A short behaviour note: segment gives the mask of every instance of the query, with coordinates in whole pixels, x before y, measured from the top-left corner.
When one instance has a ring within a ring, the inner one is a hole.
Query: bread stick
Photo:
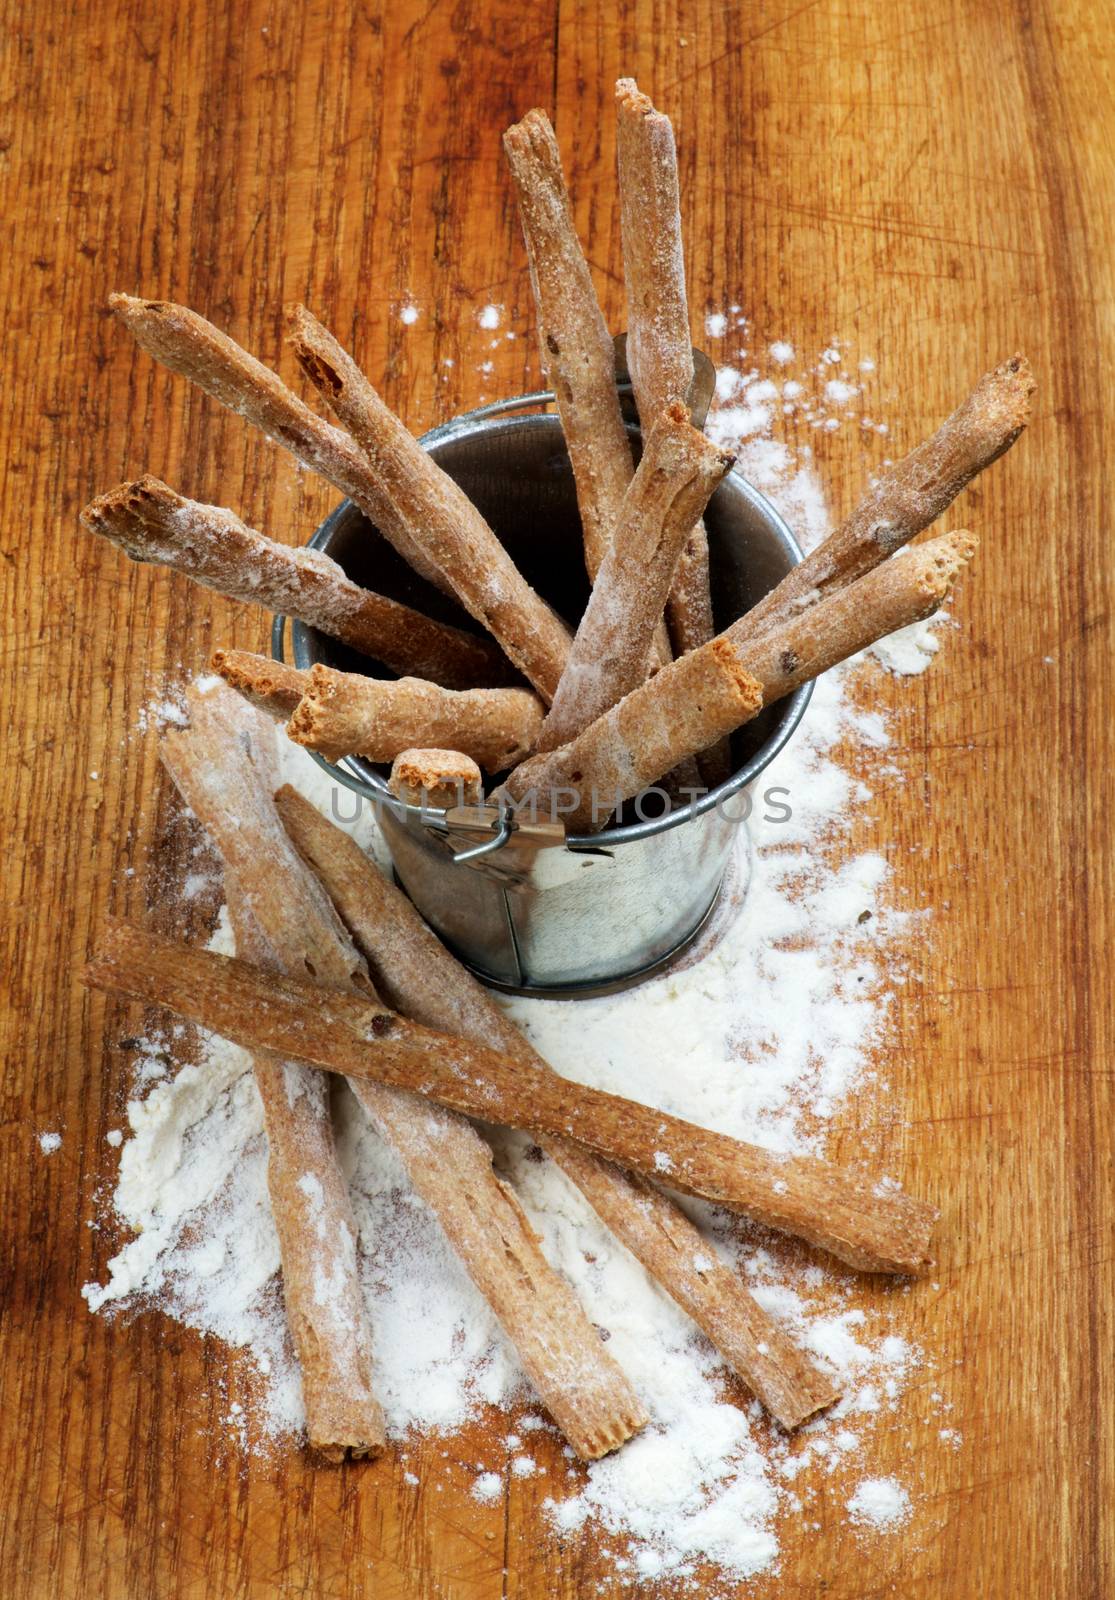
[[[553,703],[543,725],[537,748],[544,751],[565,744],[647,678],[648,657],[682,547],[706,502],[733,463],[733,455],[721,450],[691,425],[686,407],[675,401],[662,410],[648,433],[641,462],[624,496],[613,537],[597,575]]]
[[[805,1157],[789,1158],[696,1126],[659,1110],[576,1083],[461,1038],[427,1029],[361,997],[299,979],[282,978],[241,961],[181,944],[120,923],[108,926],[82,977],[89,985],[116,988],[148,1003],[161,1004],[240,1044],[417,1093],[462,1113],[544,1136],[566,1138],[637,1173],[746,1214],[772,1228],[795,1234],[861,1270],[911,1273],[925,1270],[936,1210],[861,1173]]]
[[[447,809],[460,806],[477,806],[484,800],[481,769],[472,758],[454,750],[431,748],[409,748],[400,752],[393,761],[387,786],[395,797],[407,804],[420,806],[427,809]]]
[[[573,222],[556,139],[546,114],[536,108],[504,133],[503,143],[515,187],[537,312],[541,362],[548,386],[553,389],[573,470],[583,531],[586,564],[590,578],[594,580],[610,543],[627,486],[633,474],[633,461],[616,389],[614,351]]]
[[[455,689],[510,681],[511,667],[494,641],[433,620],[407,606],[357,586],[330,557],[319,551],[284,545],[246,526],[232,511],[183,498],[155,477],[121,485],[92,501],[80,515],[84,526],[122,548],[134,561],[160,563],[221,594],[289,615],[343,642],[402,675],[411,674]]]
[[[628,303],[627,359],[640,418],[644,426],[672,401],[685,401],[694,375],[681,227],[676,149],[672,125],[628,77],[616,83],[618,180],[624,269]],[[709,576],[708,538],[703,522],[698,518],[684,541],[666,611],[674,649],[679,656],[709,641],[714,633]]]
[[[1028,423],[1035,384],[1029,363],[1023,355],[1016,355],[982,377],[963,404],[927,439],[895,465],[885,470],[848,519],[797,566],[733,628],[738,641],[756,639],[762,630],[781,624],[803,608],[862,577],[938,518],[971,480],[1010,448]]]
[[[279,1243],[284,1301],[300,1372],[310,1445],[330,1460],[377,1453],[385,1444],[384,1416],[374,1393],[371,1334],[356,1259],[356,1225],[334,1147],[327,1079],[307,1066],[260,1054],[252,1062],[264,1109],[268,1146],[268,1186]],[[283,971],[282,950],[274,948],[261,930],[286,917],[298,928],[329,923],[329,907],[314,881],[301,874],[279,884],[273,865],[290,852],[274,809],[264,804],[275,781],[274,732],[257,711],[224,687],[207,694],[189,692],[190,727],[164,735],[160,749],[163,765],[223,856],[226,869],[226,892],[238,955]],[[333,969],[338,982],[358,973],[363,963],[350,945],[346,961]],[[328,1297],[316,1292],[323,1273],[332,1287]]]
[[[337,671],[319,664],[311,670],[303,697],[293,712],[287,728],[291,738],[333,761],[354,753],[374,762],[391,762],[403,749],[436,745],[461,751],[490,773],[500,773],[523,759],[535,742],[542,723],[543,704],[531,690],[514,688],[452,692],[414,678],[379,680]]]
[[[462,604],[498,641],[506,654],[549,704],[567,657],[570,639],[566,626],[528,585],[476,507],[393,414],[339,343],[300,305],[288,312],[288,339],[301,366],[358,445],[415,542],[446,579]]]
[[[262,655],[236,649],[220,648],[211,653],[210,667],[243,696],[277,720],[286,721],[295,710],[309,686],[310,673]]]

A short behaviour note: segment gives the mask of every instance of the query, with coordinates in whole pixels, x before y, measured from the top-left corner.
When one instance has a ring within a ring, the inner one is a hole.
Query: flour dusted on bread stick
[[[292,739],[333,761],[355,753],[375,762],[390,762],[406,748],[440,745],[462,751],[488,772],[501,772],[523,759],[533,746],[541,727],[544,709],[537,695],[526,689],[449,691],[411,677],[392,681],[367,678],[316,664],[310,671],[303,696],[291,716],[287,731]]]
[[[589,1460],[616,1447],[647,1421],[643,1408],[615,1361],[607,1355],[571,1288],[548,1264],[513,1192],[494,1174],[490,1148],[466,1119],[412,1095],[365,1079],[351,1079],[351,1088],[379,1131],[398,1154],[416,1191],[430,1209],[508,1334],[540,1398],[581,1456]],[[191,696],[192,727],[164,740],[164,761],[224,858],[238,940],[244,927],[253,959],[279,971],[315,974],[323,982],[379,1003],[365,966],[317,879],[291,845],[272,802],[273,771],[263,772],[259,752],[269,741],[258,737],[257,714],[228,690]],[[304,1369],[315,1379],[323,1367],[335,1379],[321,1399],[343,1417],[335,1375],[338,1362],[350,1358],[354,1330],[363,1327],[363,1300],[357,1279],[353,1230],[348,1218],[344,1260],[334,1264],[331,1249],[348,1195],[325,1189],[333,1208],[321,1213],[317,1187],[304,1177],[327,1177],[303,1166],[293,1180],[300,1193],[319,1207],[309,1255],[295,1255],[295,1285],[304,1287],[303,1271],[316,1297],[302,1310],[312,1319]],[[322,1073],[263,1055],[265,1102],[276,1097],[279,1116],[293,1083],[288,1119],[300,1117],[301,1076],[309,1074],[316,1104],[324,1105]],[[321,1302],[322,1268],[351,1273],[359,1301],[333,1292]],[[335,1330],[318,1302],[345,1321]]]
[[[547,1137],[568,1138],[600,1156],[675,1188],[739,1211],[768,1226],[798,1236],[864,1271],[916,1273],[927,1268],[936,1208],[884,1186],[877,1178],[811,1158],[783,1156],[686,1122],[667,1113],[565,1079],[520,1059],[416,1024],[367,999],[305,981],[277,976],[239,960],[180,944],[126,924],[108,924],[82,978],[89,985],[118,989],[148,1003],[161,1004],[239,1044],[423,1095],[461,1113]]]
[[[1028,423],[1035,383],[1028,360],[1017,354],[982,377],[964,402],[931,437],[883,473],[847,520],[800,563],[729,631],[741,643],[758,637],[760,632],[783,622],[805,607],[863,576],[940,517],[971,480],[1010,448]]]
[[[569,634],[564,624],[526,582],[476,507],[456,484],[419,445],[400,420],[388,408],[349,355],[303,306],[295,306],[288,311],[287,336],[300,365],[360,448],[416,544],[449,583],[460,602],[498,641],[504,651],[549,704],[568,654]]]
[[[627,363],[643,428],[671,401],[685,400],[694,374],[681,230],[676,148],[671,123],[638,89],[634,80],[625,78],[616,83],[618,176],[624,271],[628,303]],[[673,644],[679,656],[709,641],[714,633],[710,588],[708,542],[703,522],[697,517],[683,545],[666,608]]]
[[[228,408],[241,415],[354,501],[413,568],[445,593],[453,593],[444,577],[424,556],[351,438],[342,430],[326,422],[294,395],[277,375],[198,314],[180,304],[147,300],[118,293],[109,296],[109,305],[143,348],[171,370],[184,376]]]
[[[92,501],[81,514],[82,524],[120,547],[135,561],[160,563],[224,595],[289,615],[334,637],[402,674],[410,674],[453,688],[508,682],[512,668],[494,642],[431,619],[409,607],[355,585],[332,558],[319,551],[284,545],[246,526],[231,510],[185,499],[152,475],[134,482],[125,483]]]
[[[599,829],[618,805],[656,782],[680,760],[726,736],[772,702],[884,636],[937,610],[978,544],[966,531],[930,540],[800,611],[749,642],[746,616],[707,645],[669,665],[559,750],[534,756],[511,774],[500,792],[516,803],[548,816],[559,791],[574,791],[577,805],[561,810],[570,829]]]
[[[384,1417],[375,1395],[371,1336],[355,1252],[356,1226],[334,1146],[327,1079],[307,1066],[259,1054],[252,1063],[263,1106],[268,1144],[268,1189],[279,1243],[284,1303],[301,1374],[309,1444],[330,1460],[377,1453],[385,1443]],[[291,852],[269,796],[275,777],[274,732],[256,711],[227,688],[205,695],[189,693],[190,727],[164,736],[160,757],[183,798],[198,817],[225,860],[227,897],[238,953],[261,965],[283,970],[284,954],[261,931],[279,920],[306,931],[295,965],[322,953],[309,945],[314,927],[328,927],[330,909],[317,884],[303,872],[278,882],[272,866]],[[361,972],[361,958],[342,935],[337,951],[348,945],[346,958],[334,962],[330,975],[340,983]]]
[[[483,787],[481,769],[472,758],[456,750],[431,748],[409,748],[400,752],[393,761],[387,785],[396,798],[406,803],[432,809],[447,809],[460,806],[474,806],[483,803]]]
[[[275,719],[285,722],[296,708],[309,685],[310,672],[253,652],[219,647],[211,654],[210,667],[243,696]]]
[[[547,383],[553,389],[573,470],[584,537],[586,565],[593,581],[605,556],[634,467],[616,389],[614,351],[575,228],[554,131],[544,112],[535,108],[503,134],[503,143],[515,187],[537,312],[541,361]]]
[[[649,1183],[565,1140],[544,1138],[542,1146],[576,1184],[600,1216],[658,1283],[691,1317],[782,1426],[792,1429],[836,1400],[837,1391],[754,1300],[735,1273],[723,1265],[676,1202]],[[415,1021],[461,1035],[543,1071],[548,1066],[482,987],[450,954],[421,919],[411,902],[382,875],[355,842],[291,787],[285,785],[275,797],[277,809],[297,849],[318,875],[357,946],[368,961],[378,991],[393,1008]]]
[[[646,679],[648,657],[682,547],[699,514],[735,459],[692,426],[686,406],[675,401],[661,409],[647,435],[643,456],[621,504],[614,534],[600,567],[553,702],[538,740],[538,750],[551,750],[567,742]]]

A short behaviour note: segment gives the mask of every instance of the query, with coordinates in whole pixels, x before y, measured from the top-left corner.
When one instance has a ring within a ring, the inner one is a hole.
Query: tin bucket
[[[656,815],[651,803],[628,805],[618,825],[591,835],[568,835],[552,824],[497,834],[495,813],[439,812],[398,802],[387,788],[388,769],[351,756],[334,765],[314,756],[337,781],[373,802],[400,883],[429,925],[480,980],[509,992],[554,998],[588,997],[627,987],[659,969],[694,939],[711,914],[748,804],[744,792],[785,744],[804,712],[812,688],[808,684],[732,735],[732,776],[720,787],[675,810]],[[529,583],[572,624],[580,616],[589,593],[573,477],[558,417],[552,414],[508,415],[553,397],[540,393],[470,412],[427,433],[420,442],[479,508]],[[751,485],[733,471],[720,485],[706,509],[715,622],[722,629],[758,602],[802,556],[784,520]],[[356,581],[457,625],[476,626],[408,567],[352,503],[345,501],[320,526],[309,547],[328,553]],[[293,662],[302,669],[319,662],[381,678],[392,673],[302,623],[292,623]],[[283,660],[284,617],[274,619],[273,654]]]

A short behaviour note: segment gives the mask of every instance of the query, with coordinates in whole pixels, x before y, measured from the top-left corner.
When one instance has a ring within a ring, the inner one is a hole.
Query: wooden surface
[[[581,1544],[562,1548],[541,1531],[545,1478],[511,1481],[505,1502],[484,1508],[467,1496],[469,1440],[411,1451],[416,1491],[395,1459],[338,1471],[238,1458],[213,1422],[239,1377],[235,1357],[152,1314],[113,1325],[85,1313],[78,1285],[103,1271],[114,1240],[86,1226],[117,1165],[103,1134],[118,1123],[127,1079],[116,1011],[79,989],[72,974],[106,912],[144,914],[155,868],[173,856],[153,731],[136,731],[138,712],[165,681],[197,668],[216,641],[263,647],[265,621],[123,560],[78,534],[75,514],[91,493],[146,468],[289,539],[303,539],[336,496],[135,350],[104,309],[114,287],[187,301],[274,361],[283,302],[303,298],[348,340],[414,428],[537,381],[525,264],[497,142],[503,126],[536,102],[554,113],[608,321],[623,326],[610,105],[614,77],[633,72],[678,123],[693,314],[743,304],[755,350],[780,337],[816,352],[834,335],[878,362],[869,402],[892,432],[802,435],[839,507],[873,464],[919,439],[985,366],[1022,346],[1041,381],[1031,436],[957,508],[986,541],[942,669],[880,693],[895,703],[902,784],[883,785],[857,836],[891,856],[900,892],[938,908],[917,983],[902,991],[889,1077],[904,1126],[866,1098],[842,1116],[835,1152],[855,1156],[863,1122],[893,1170],[944,1205],[946,1243],[938,1276],[903,1302],[903,1329],[934,1353],[964,1447],[945,1450],[915,1384],[872,1459],[914,1482],[919,1511],[904,1533],[860,1543],[831,1507],[816,1534],[785,1525],[781,1569],[749,1594],[1097,1599],[1112,1592],[1112,1431],[1111,676],[1110,409],[1115,271],[1113,40],[1107,8],[1077,0],[928,0],[917,8],[837,0],[619,4],[570,0],[175,5],[124,0],[9,6],[0,82],[5,390],[0,420],[3,508],[5,806],[3,969],[11,990],[4,1028],[0,1592],[14,1600],[48,1597],[449,1596],[467,1600],[633,1594]],[[489,352],[475,315],[489,300],[505,304],[516,338]],[[36,1133],[59,1128],[62,1150],[44,1159]],[[413,327],[397,316],[408,294],[421,311]]]

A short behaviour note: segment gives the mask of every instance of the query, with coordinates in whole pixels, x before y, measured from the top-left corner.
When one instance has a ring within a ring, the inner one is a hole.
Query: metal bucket
[[[559,826],[477,842],[476,819],[404,805],[385,786],[389,769],[352,757],[333,765],[316,758],[337,781],[373,801],[400,882],[430,926],[482,981],[503,990],[553,998],[587,997],[627,987],[663,966],[695,937],[712,912],[747,804],[742,793],[775,756],[798,724],[812,691],[808,684],[732,736],[732,778],[687,806],[656,816],[648,805],[599,834],[566,837]],[[559,420],[553,414],[505,415],[551,397],[537,394],[483,408],[434,429],[420,441],[481,511],[532,586],[572,623],[580,616],[589,592],[573,478]],[[760,600],[802,556],[783,518],[742,476],[732,472],[718,488],[707,510],[714,618],[722,629]],[[327,517],[309,544],[335,558],[354,580],[458,625],[476,626],[413,572],[349,501]],[[294,662],[303,669],[317,662],[385,678],[390,672],[297,621],[291,625]],[[273,633],[274,654],[283,660],[284,617],[277,617]]]

